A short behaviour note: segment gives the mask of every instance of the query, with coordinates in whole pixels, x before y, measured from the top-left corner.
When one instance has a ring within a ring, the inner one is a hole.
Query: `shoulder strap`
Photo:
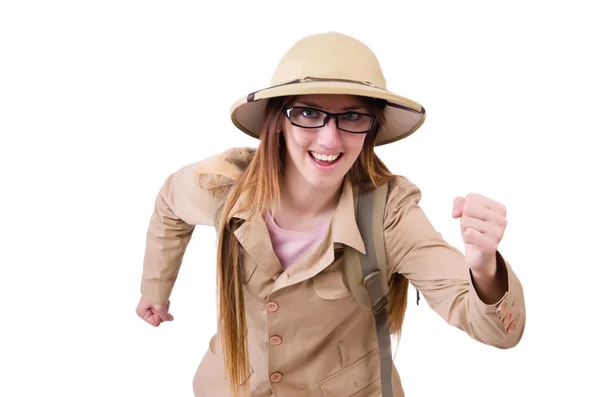
[[[360,305],[371,310],[375,318],[380,357],[380,361],[382,397],[392,397],[392,368],[393,364],[392,355],[390,333],[387,315],[388,291],[386,266],[387,262],[383,237],[383,222],[388,186],[384,184],[374,191],[355,191],[355,207],[358,226],[365,245],[366,255],[348,248],[345,263],[346,276],[349,287]]]
[[[358,202],[357,222],[363,240],[365,245],[366,254],[359,253],[362,271],[363,283],[368,292],[371,309],[377,312],[386,307],[388,291],[386,266],[387,262],[383,237],[383,222],[385,206],[387,198],[387,183],[372,191],[360,191]]]

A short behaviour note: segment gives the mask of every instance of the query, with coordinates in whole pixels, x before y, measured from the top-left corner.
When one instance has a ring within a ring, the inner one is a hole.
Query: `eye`
[[[306,108],[302,108],[300,113],[302,117],[309,118],[318,118],[320,117],[319,112],[316,111],[312,109]]]
[[[351,112],[347,113],[346,113],[342,116],[344,120],[351,121],[356,121],[360,119],[361,115],[357,113]]]

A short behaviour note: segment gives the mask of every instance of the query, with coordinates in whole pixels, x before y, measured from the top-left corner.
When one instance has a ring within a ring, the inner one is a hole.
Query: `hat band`
[[[367,86],[385,91],[387,91],[382,88],[378,87],[371,83],[366,81],[360,81],[348,79],[334,78],[325,78],[313,77],[307,76],[307,77],[296,79],[280,84],[276,85],[260,90],[255,91],[248,94],[247,99],[248,103],[255,101],[255,94],[261,91],[287,85],[302,83],[319,82],[340,82],[358,84]],[[414,109],[385,100],[386,105],[393,107],[398,108],[409,111],[415,113],[423,113],[423,110],[419,111]]]
[[[369,82],[364,81],[360,81],[348,79],[332,78],[325,78],[313,77],[307,76],[307,77],[296,79],[280,84],[276,85],[260,90],[248,94],[247,101],[253,103],[255,94],[261,91],[287,85],[295,84],[299,83],[320,82],[341,82],[359,84],[369,86],[375,88],[382,89]]]

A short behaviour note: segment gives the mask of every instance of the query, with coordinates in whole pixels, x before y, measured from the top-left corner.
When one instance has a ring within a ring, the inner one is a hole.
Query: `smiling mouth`
[[[327,166],[333,165],[334,164],[338,162],[341,157],[343,157],[343,153],[339,153],[335,155],[325,155],[321,154],[311,151],[309,151],[310,156],[314,162],[315,162],[320,165]]]

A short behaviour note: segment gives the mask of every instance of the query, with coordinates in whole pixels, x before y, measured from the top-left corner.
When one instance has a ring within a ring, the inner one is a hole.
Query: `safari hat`
[[[385,100],[385,125],[379,130],[375,144],[384,145],[404,138],[415,132],[425,121],[425,109],[419,103],[387,90],[386,82],[379,61],[373,52],[362,42],[352,37],[336,32],[310,35],[296,42],[284,55],[272,76],[270,87],[252,92],[236,101],[230,109],[230,116],[235,126],[246,134],[258,139],[263,122],[263,115],[268,98],[316,94],[345,94],[376,98]]]

